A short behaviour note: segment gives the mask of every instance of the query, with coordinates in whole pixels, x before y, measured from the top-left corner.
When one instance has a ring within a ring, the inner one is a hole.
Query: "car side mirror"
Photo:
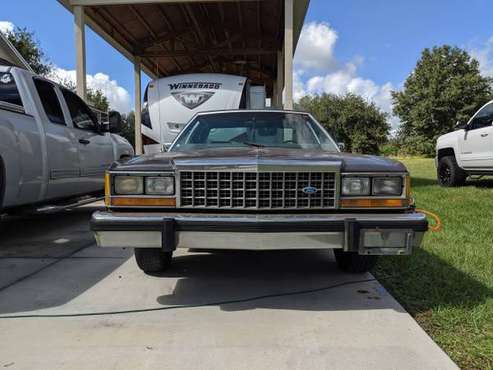
[[[469,126],[468,127],[467,123],[464,123],[460,121],[457,121],[455,126],[455,130],[459,130],[463,129],[467,131]]]
[[[345,151],[345,144],[343,142],[339,142],[338,144],[337,142],[337,145],[340,151],[343,152]]]
[[[123,121],[120,113],[116,111],[111,111],[108,113],[109,117],[109,125],[108,123],[109,128],[109,132],[117,134],[121,132],[123,128]]]

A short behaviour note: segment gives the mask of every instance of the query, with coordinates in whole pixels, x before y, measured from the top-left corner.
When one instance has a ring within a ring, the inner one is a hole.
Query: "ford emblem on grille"
[[[304,188],[303,189],[302,191],[306,194],[313,194],[317,193],[318,189],[312,186],[308,186]]]

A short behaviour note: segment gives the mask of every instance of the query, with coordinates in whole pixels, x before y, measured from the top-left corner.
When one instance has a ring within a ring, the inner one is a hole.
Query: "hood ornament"
[[[194,109],[201,105],[211,98],[215,93],[213,92],[172,92],[171,95],[179,102],[186,107],[190,109]]]
[[[308,194],[314,194],[318,192],[318,189],[312,186],[308,186],[302,189],[303,193]]]

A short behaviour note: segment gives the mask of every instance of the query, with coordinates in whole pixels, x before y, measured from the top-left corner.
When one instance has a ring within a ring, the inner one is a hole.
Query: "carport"
[[[136,153],[142,153],[141,125],[141,70],[154,79],[172,75],[188,73],[223,73],[247,76],[252,82],[265,85],[273,106],[293,109],[293,57],[310,0],[57,0],[74,14],[76,57],[76,72],[77,92],[81,97],[86,98],[86,71],[85,26],[86,24],[134,64],[135,96],[135,133]]]

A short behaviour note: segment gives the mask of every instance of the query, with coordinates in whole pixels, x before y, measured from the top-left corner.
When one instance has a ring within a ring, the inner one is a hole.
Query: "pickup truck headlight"
[[[342,178],[342,195],[351,196],[364,196],[370,194],[370,177],[349,177],[347,176]]]
[[[373,195],[378,195],[383,196],[381,195],[399,196],[402,194],[403,186],[402,177],[373,177],[372,192]]]
[[[163,176],[161,177],[146,177],[145,182],[145,190],[146,194],[153,195],[173,195],[175,192],[175,184],[174,177],[170,176]]]
[[[115,194],[122,195],[140,195],[144,193],[144,181],[143,177],[139,176],[115,176],[114,181],[114,188]]]

